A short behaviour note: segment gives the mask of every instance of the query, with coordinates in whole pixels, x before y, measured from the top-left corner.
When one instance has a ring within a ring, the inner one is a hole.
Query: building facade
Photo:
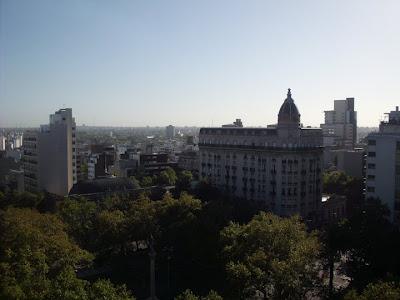
[[[354,98],[347,98],[344,100],[334,100],[334,110],[325,111],[325,123],[320,125],[323,131],[324,142],[324,146],[336,146],[342,148],[354,148],[357,141],[357,113],[354,109]]]
[[[53,194],[64,196],[68,194],[73,185],[77,181],[76,162],[76,151],[75,146],[76,142],[75,133],[76,127],[74,118],[72,116],[72,109],[68,108],[59,110],[50,116],[50,121],[48,125],[42,125],[39,131],[31,132],[27,132],[24,136],[23,146],[24,152],[23,156],[24,162],[24,171],[25,189],[33,191],[46,191]]]
[[[90,154],[88,161],[88,179],[91,180],[97,178],[105,177],[111,175],[111,168],[115,163],[117,156],[115,148],[113,146],[103,147],[100,146],[100,148]],[[93,145],[92,148],[93,150]]]
[[[332,163],[329,170],[335,170],[340,171],[350,176],[355,178],[360,179],[364,178],[365,174],[364,170],[365,166],[365,152],[363,148],[357,148],[353,149],[339,149],[329,150],[326,155],[330,155],[329,159]]]
[[[313,218],[318,211],[321,201],[321,190],[322,138],[321,128],[302,128],[300,124],[300,115],[289,90],[286,99],[280,109],[278,116],[278,124],[264,128],[253,128],[237,126],[212,128],[201,128],[199,138],[200,159],[199,174],[200,178],[206,179],[232,197],[244,199],[266,207],[273,212],[283,216],[299,214],[305,218]]]
[[[383,203],[387,205],[390,211],[392,221],[400,225],[400,112],[398,106],[395,111],[391,111],[388,115],[388,120],[380,123],[379,132],[369,134],[367,138],[368,142],[366,164],[366,198],[379,198]]]
[[[166,127],[166,137],[170,139],[173,139],[175,136],[175,127],[171,125],[170,125]]]
[[[38,139],[39,131],[26,131],[23,137],[22,165],[24,172],[24,187],[25,191],[32,192],[39,192],[39,169],[38,162],[39,164],[38,149]]]

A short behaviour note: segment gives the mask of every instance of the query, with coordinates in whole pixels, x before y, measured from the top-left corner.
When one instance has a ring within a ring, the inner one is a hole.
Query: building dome
[[[278,118],[278,125],[294,125],[299,126],[300,124],[300,115],[298,110],[291,96],[291,91],[292,90],[288,89],[287,97],[281,107],[279,111]]]

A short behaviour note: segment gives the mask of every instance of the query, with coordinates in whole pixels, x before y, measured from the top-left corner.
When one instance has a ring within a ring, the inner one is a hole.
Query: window
[[[367,176],[368,180],[375,180],[375,175],[369,175]]]
[[[375,169],[375,164],[371,163],[368,164],[368,169]]]
[[[368,152],[368,157],[376,157],[376,152]]]
[[[368,140],[368,145],[376,145],[376,140]]]
[[[367,186],[367,191],[370,192],[375,192],[375,187]]]

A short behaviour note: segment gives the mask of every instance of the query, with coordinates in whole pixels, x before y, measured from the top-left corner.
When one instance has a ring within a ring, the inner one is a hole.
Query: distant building
[[[395,111],[391,111],[388,115],[388,120],[380,122],[379,132],[369,134],[367,138],[368,142],[366,164],[366,198],[370,197],[379,198],[383,203],[387,205],[391,213],[391,218],[395,223],[400,224],[400,113],[398,105]]]
[[[322,224],[335,223],[347,217],[347,199],[345,196],[335,195],[331,195],[322,197],[321,212],[321,220]]]
[[[344,100],[334,100],[334,110],[325,111],[325,123],[320,125],[323,132],[324,146],[336,146],[342,148],[348,148],[353,149],[357,141],[357,113],[354,109],[354,98],[347,98]]]
[[[113,146],[106,147],[102,146],[91,146],[93,150],[89,157],[88,164],[88,179],[92,180],[92,179],[104,177],[110,175],[110,168],[114,165],[116,158],[116,152]]]
[[[20,163],[11,158],[6,157],[2,155],[0,155],[0,188],[3,188],[7,186],[12,190],[15,190],[20,191],[20,188],[24,187],[22,186],[20,180],[18,181],[16,177],[14,181],[13,175],[20,169]],[[20,176],[19,179],[21,179]]]
[[[303,128],[300,124],[300,115],[289,89],[287,96],[279,111],[277,125],[264,128],[252,128],[236,126],[205,128],[201,128],[199,138],[200,158],[200,178],[206,179],[221,190],[232,197],[245,199],[256,204],[260,204],[279,215],[285,216],[298,214],[308,219],[315,219],[321,202],[322,132],[320,128]]]
[[[2,151],[6,150],[6,137],[2,135],[0,135],[0,151]]]
[[[365,162],[364,157],[365,153],[364,149],[360,148],[355,148],[354,150],[348,149],[338,149],[330,150],[329,153],[332,164],[330,169],[340,171],[348,175],[358,179],[362,179],[365,175],[364,172]]]
[[[137,151],[132,149],[128,149],[125,153],[120,155],[120,159],[117,160],[113,168],[113,172],[119,177],[126,177],[135,176],[139,172],[150,176],[154,175],[158,175],[169,167],[176,169],[178,164],[176,162],[172,162],[169,157],[169,154],[165,153],[156,153],[150,154],[137,152]]]
[[[243,127],[243,125],[241,119],[236,119],[232,124],[227,124],[221,126],[223,127]]]
[[[72,109],[68,108],[59,110],[50,116],[50,121],[48,125],[42,125],[39,131],[31,132],[27,132],[24,136],[24,143],[23,152],[25,189],[29,191],[39,191],[44,190],[50,193],[62,196],[68,195],[69,191],[77,180],[76,168],[75,133],[75,121],[72,115]]]
[[[170,139],[173,139],[175,136],[175,127],[171,125],[170,125],[166,127],[166,137]]]
[[[191,171],[193,173],[197,173],[199,168],[199,152],[197,151],[193,151],[187,150],[189,151],[184,151],[179,154],[178,163],[178,167],[183,170]]]
[[[88,164],[89,160],[90,152],[86,145],[82,145],[76,144],[76,166],[77,182],[79,182],[84,181],[88,179]]]

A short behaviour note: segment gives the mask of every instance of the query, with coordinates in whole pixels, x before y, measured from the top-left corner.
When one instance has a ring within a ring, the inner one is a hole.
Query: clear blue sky
[[[128,126],[177,124],[202,126],[221,125],[241,116],[245,125],[260,126],[276,122],[278,110],[286,94],[286,88],[291,88],[305,125],[319,125],[323,120],[323,111],[333,108],[333,100],[355,96],[359,125],[376,126],[382,115],[400,103],[400,0],[323,1],[211,0],[188,1],[80,0],[50,1],[38,0],[0,0],[0,126],[34,126],[47,122],[49,114],[62,107],[72,107],[78,124]]]

